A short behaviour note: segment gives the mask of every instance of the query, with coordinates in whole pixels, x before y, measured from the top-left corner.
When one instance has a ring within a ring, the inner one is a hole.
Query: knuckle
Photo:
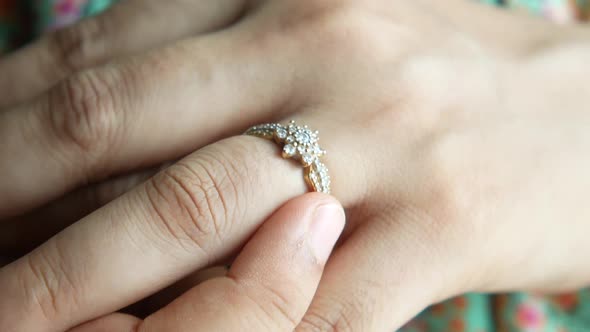
[[[310,31],[317,32],[331,33],[334,26],[332,23],[337,22],[342,15],[347,12],[350,7],[349,1],[306,1],[309,3],[304,6],[298,6],[297,10],[292,11],[293,15],[289,15],[283,19],[281,26],[284,30],[296,33],[301,33],[305,34]]]
[[[287,31],[296,35],[297,39],[314,45],[323,54],[327,54],[330,58],[336,53],[346,52],[352,55],[359,55],[375,57],[384,49],[383,40],[379,40],[378,36],[375,32],[381,19],[368,11],[356,1],[315,1],[314,5],[310,6],[297,15],[287,19],[283,25]]]
[[[254,315],[266,326],[271,325],[275,326],[278,330],[291,330],[299,324],[300,320],[296,313],[293,302],[285,292],[265,285],[252,285],[252,283],[245,284],[231,277],[226,279],[231,281],[233,285],[232,291],[229,296],[234,298],[227,301],[229,302],[242,304],[240,306],[252,308],[255,312],[260,314]]]
[[[456,151],[469,151],[469,146],[458,147],[463,144],[461,138],[451,134],[443,133],[434,138],[427,148],[431,150],[424,155],[429,159],[425,164],[425,172],[429,173],[430,180],[430,199],[426,202],[435,216],[439,219],[453,221],[457,221],[462,213],[461,212],[464,208],[476,202],[469,199],[474,197],[473,192],[473,178],[470,178],[468,170],[465,163],[465,158],[455,158],[457,155]]]
[[[338,305],[331,308],[329,312],[320,312],[313,310],[311,310],[306,314],[298,328],[297,332],[347,332],[358,331],[358,329],[354,330],[348,314],[342,306]]]
[[[264,294],[265,301],[258,301],[260,308],[280,326],[286,326],[291,329],[299,324],[300,317],[297,317],[297,311],[293,309],[294,304],[285,293],[284,291],[268,286],[261,286],[262,290],[256,294]]]
[[[90,65],[97,63],[97,49],[100,38],[105,35],[105,26],[100,18],[93,18],[84,21],[76,25],[57,30],[50,35],[49,40],[52,55],[57,65],[56,69],[62,73],[68,74],[79,70]]]
[[[314,300],[318,305],[310,308],[303,318],[296,332],[338,332],[361,331],[374,331],[375,327],[377,316],[384,312],[384,304],[383,299],[388,297],[383,293],[384,288],[380,283],[376,283],[371,280],[363,280],[357,285],[351,288],[345,293],[333,293],[329,295],[317,295]]]
[[[209,252],[209,247],[217,241],[222,241],[231,224],[239,184],[235,174],[231,174],[224,165],[226,161],[218,160],[219,157],[212,157],[201,156],[197,162],[189,163],[181,162],[162,172],[148,182],[147,193],[151,208],[157,217],[159,229],[189,250],[196,247],[205,252]]]
[[[53,321],[65,315],[69,314],[71,308],[77,307],[77,294],[79,294],[72,279],[60,263],[60,259],[50,259],[48,255],[43,255],[40,251],[33,254],[27,255],[24,260],[25,263],[20,280],[26,299],[34,312],[39,312],[43,319],[47,321]]]
[[[119,85],[116,77],[112,72],[106,71],[88,71],[77,74],[66,80],[51,91],[49,97],[49,105],[50,123],[55,134],[62,142],[68,145],[72,144],[81,149],[84,154],[99,155],[114,145],[118,134],[117,128],[123,127],[121,114],[116,111],[116,102],[115,91]]]
[[[473,173],[474,165],[470,165],[460,156],[471,149],[461,137],[448,133],[433,133],[428,137],[423,139],[415,151],[414,158],[411,164],[416,166],[415,170],[419,175],[420,181],[415,188],[403,188],[407,190],[397,207],[406,220],[414,221],[413,225],[421,229],[427,243],[431,243],[431,247],[447,244],[449,237],[455,237],[459,232],[470,231],[474,239],[478,233],[477,208],[482,206],[478,200],[485,195],[485,188],[478,189],[478,176]]]

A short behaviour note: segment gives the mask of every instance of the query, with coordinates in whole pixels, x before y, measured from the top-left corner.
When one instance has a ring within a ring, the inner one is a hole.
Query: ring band
[[[292,121],[286,126],[276,123],[261,124],[248,129],[244,134],[258,137],[273,141],[282,147],[282,158],[297,160],[304,168],[304,177],[306,182],[312,191],[320,192],[329,194],[331,182],[327,167],[320,161],[320,157],[325,155],[326,151],[320,148],[318,143],[319,139],[319,132],[310,130],[307,126],[298,126]]]

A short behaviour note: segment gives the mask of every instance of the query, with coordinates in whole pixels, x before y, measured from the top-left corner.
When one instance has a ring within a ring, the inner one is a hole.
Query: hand
[[[587,127],[590,92],[575,94],[564,83],[585,82],[588,47],[581,40],[588,30],[549,27],[541,22],[504,15],[464,2],[416,1],[346,1],[338,0],[235,3],[234,15],[220,15],[223,24],[198,29],[197,37],[72,75],[45,94],[0,113],[0,150],[2,175],[0,213],[13,216],[50,201],[83,184],[176,158],[193,150],[199,150],[76,223],[29,254],[0,270],[0,329],[4,331],[59,331],[117,310],[167,286],[194,271],[232,256],[263,220],[281,204],[305,191],[299,167],[278,158],[276,145],[253,137],[217,138],[239,133],[254,123],[292,119],[320,130],[335,194],[349,211],[343,240],[328,263],[319,290],[297,330],[388,331],[397,328],[429,304],[463,292],[526,289],[560,290],[585,285],[590,279],[589,252],[587,198],[590,133]],[[42,41],[0,64],[0,69],[19,68],[24,75],[3,75],[1,84],[22,92],[32,76],[22,64],[48,74],[38,92],[75,70],[179,37],[157,35],[158,42],[121,42],[136,35],[135,25],[99,34],[87,33],[117,17],[136,2],[128,1],[103,16]],[[195,20],[160,23],[147,12],[137,11],[139,22],[182,25]],[[67,43],[71,35],[99,37],[90,43]],[[45,209],[74,216],[59,200]],[[210,13],[201,4],[198,10],[183,10],[189,18]],[[508,36],[489,26],[489,19],[515,33]],[[35,219],[39,225],[47,219],[44,214]],[[563,71],[564,57],[571,71]]]
[[[309,194],[288,203],[273,214],[239,254],[227,276],[209,280],[195,287],[168,306],[144,320],[118,314],[113,314],[75,328],[70,332],[96,332],[103,331],[116,332],[139,331],[252,331],[269,332],[292,331],[300,321],[311,302],[320,279],[322,270],[331,250],[344,226],[344,212],[341,206],[332,198],[317,194]]]

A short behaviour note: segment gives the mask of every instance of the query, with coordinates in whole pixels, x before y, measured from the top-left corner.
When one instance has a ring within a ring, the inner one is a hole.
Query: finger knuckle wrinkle
[[[278,290],[269,286],[265,286],[263,292],[265,293],[268,300],[260,303],[261,309],[265,311],[270,317],[279,317],[274,319],[276,319],[280,322],[285,322],[280,325],[287,325],[291,327],[297,326],[299,322],[297,317],[296,317],[292,303],[287,297]]]
[[[53,90],[50,95],[49,108],[51,122],[55,134],[63,141],[68,144],[73,144],[86,153],[101,153],[113,147],[118,135],[116,128],[123,127],[116,111],[114,92],[116,81],[105,72],[86,71],[67,79]]]
[[[96,62],[93,58],[96,55],[94,51],[100,39],[104,34],[105,30],[101,20],[94,18],[85,21],[79,24],[57,30],[51,35],[50,44],[52,48],[52,53],[55,58],[58,65],[58,70],[64,73],[70,73],[75,72],[81,69],[86,65]]]
[[[252,286],[252,284],[246,285],[238,280],[229,278],[233,283],[234,287],[233,295],[243,299],[234,301],[236,303],[241,303],[245,302],[252,306],[256,312],[260,313],[260,319],[265,320],[269,323],[263,325],[271,325],[275,327],[280,327],[280,330],[288,330],[292,329],[299,324],[300,320],[296,315],[293,306],[293,301],[290,301],[287,296],[283,294],[278,290],[269,286],[261,285]]]
[[[186,164],[181,162],[164,171],[150,181],[148,191],[149,200],[154,211],[158,217],[158,221],[172,238],[182,243],[189,243],[193,246],[196,246],[204,251],[208,251],[208,247],[212,244],[212,239],[220,241],[225,233],[225,229],[229,224],[227,218],[226,198],[229,191],[221,184],[218,172],[224,172],[219,170],[215,172],[206,170],[206,165],[199,166]]]
[[[44,320],[51,321],[68,314],[67,309],[76,306],[76,297],[77,291],[72,281],[68,276],[66,271],[61,268],[61,266],[54,261],[50,261],[42,255],[25,255],[26,269],[25,275],[22,279],[21,283],[30,305],[35,313],[38,310]]]
[[[303,319],[298,332],[350,332],[354,331],[346,312],[341,308],[337,306],[333,306],[328,316],[326,313],[320,313],[313,311],[308,312]]]

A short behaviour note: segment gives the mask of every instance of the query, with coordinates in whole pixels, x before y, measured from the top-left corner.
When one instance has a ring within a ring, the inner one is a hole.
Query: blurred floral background
[[[0,53],[18,46],[45,31],[53,29],[70,24],[81,17],[95,14],[105,9],[117,0],[0,0]],[[503,6],[532,12],[549,18],[559,23],[575,22],[590,19],[590,0],[471,0],[475,1],[482,1],[490,4]]]

